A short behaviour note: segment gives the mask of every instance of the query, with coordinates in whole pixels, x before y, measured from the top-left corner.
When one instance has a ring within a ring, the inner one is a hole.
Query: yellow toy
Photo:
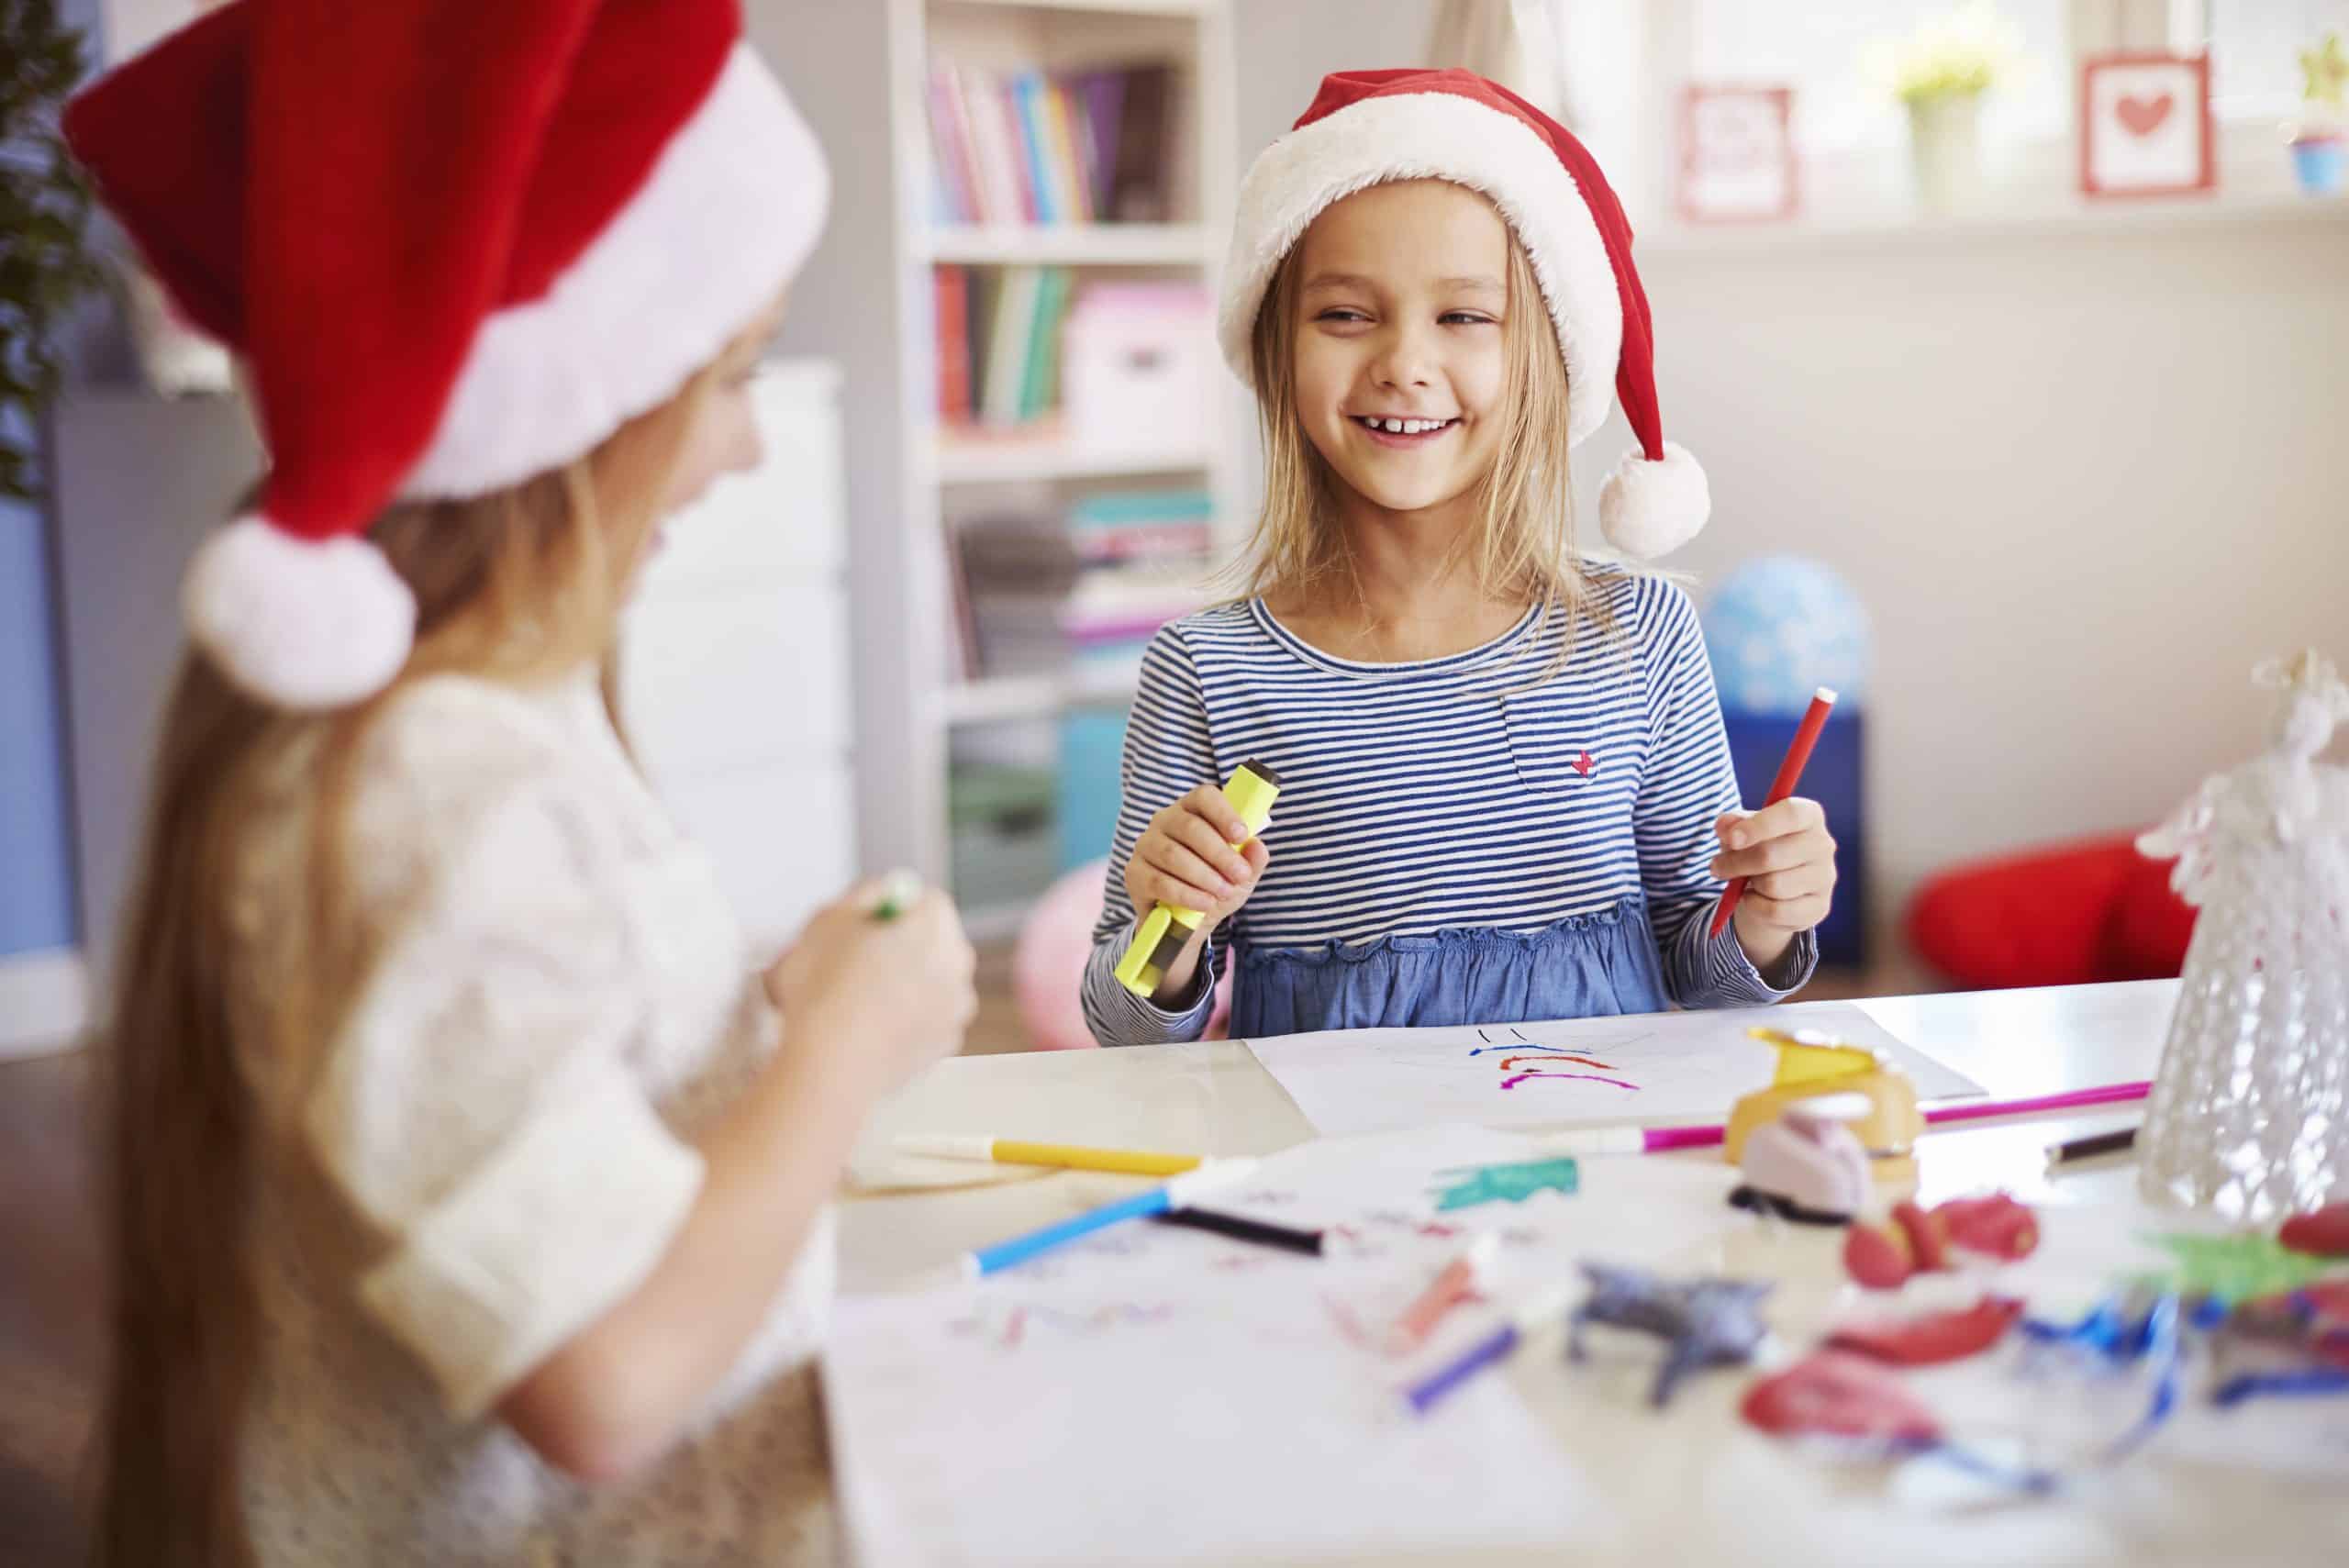
[[[1154,996],[1167,970],[1205,916],[1202,912],[1159,902],[1143,920],[1113,973],[1134,995],[1148,999]],[[1224,786],[1223,795],[1248,830],[1251,840],[1265,825],[1283,784],[1277,773],[1262,762],[1252,759],[1240,765]]]
[[[1872,1049],[1846,1043],[1815,1032],[1754,1028],[1748,1034],[1778,1050],[1777,1069],[1771,1085],[1741,1097],[1733,1106],[1724,1131],[1724,1156],[1731,1164],[1740,1161],[1746,1139],[1756,1129],[1777,1120],[1789,1105],[1830,1095],[1850,1095],[1849,1115],[1836,1114],[1870,1153],[1879,1176],[1898,1175],[1893,1161],[1904,1171],[1915,1140],[1925,1128],[1913,1083]]]

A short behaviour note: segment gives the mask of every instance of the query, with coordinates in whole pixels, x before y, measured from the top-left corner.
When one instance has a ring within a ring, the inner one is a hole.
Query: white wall
[[[1894,900],[1949,860],[2149,821],[2258,742],[2267,702],[2245,680],[2255,661],[2310,641],[2349,657],[2349,547],[2339,452],[2349,420],[2349,317],[2340,287],[2349,217],[2293,217],[2237,226],[1856,241],[1656,255],[1642,266],[1657,321],[1664,428],[1708,465],[1715,521],[1680,561],[1709,579],[1754,553],[1791,550],[1831,562],[1869,605],[1877,635],[1869,703],[1871,834],[1880,890]],[[1586,446],[1586,484],[1629,443],[1619,421]]]

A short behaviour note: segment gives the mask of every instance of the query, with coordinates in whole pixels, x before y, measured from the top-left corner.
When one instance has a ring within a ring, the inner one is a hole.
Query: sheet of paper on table
[[[1754,1026],[1820,1031],[1838,1040],[1876,1049],[1912,1078],[1921,1099],[1980,1095],[1980,1085],[1890,1035],[1855,1006],[1824,1003],[1502,1026],[1327,1032],[1254,1040],[1244,1042],[1319,1133],[1336,1135],[1454,1122],[1516,1128],[1722,1122],[1735,1098],[1770,1084],[1776,1054],[1746,1032]]]
[[[1410,1378],[1495,1326],[1494,1305],[1462,1307],[1421,1353],[1397,1361],[1376,1345],[1377,1330],[1481,1228],[1501,1236],[1497,1298],[1571,1273],[1581,1256],[1663,1264],[1709,1232],[1746,1221],[1720,1200],[1727,1175],[1720,1167],[1665,1161],[1585,1162],[1575,1195],[1537,1184],[1515,1198],[1463,1192],[1481,1171],[1527,1161],[1524,1140],[1486,1129],[1457,1127],[1305,1146],[1271,1158],[1213,1207],[1332,1231],[1324,1259],[1300,1257],[1182,1229],[1130,1223],[970,1286],[841,1301],[826,1353],[827,1395],[841,1493],[863,1562],[1078,1564],[1328,1562],[1513,1550],[1539,1552],[1604,1529],[1608,1510],[1504,1376],[1477,1378],[1423,1421],[1407,1414],[1398,1393]],[[1070,1183],[1072,1206],[1107,1193]]]

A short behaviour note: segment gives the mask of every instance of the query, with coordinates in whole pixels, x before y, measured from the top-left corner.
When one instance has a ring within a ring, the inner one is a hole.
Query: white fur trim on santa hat
[[[1709,484],[1702,467],[1685,448],[1667,440],[1662,461],[1649,461],[1638,447],[1627,453],[1602,485],[1599,502],[1601,530],[1611,545],[1631,556],[1651,559],[1669,553],[1697,536],[1709,517],[1710,504]]]
[[[242,517],[217,532],[200,546],[183,584],[183,608],[193,638],[241,691],[273,706],[300,710],[329,708],[363,699],[386,686],[405,663],[412,643],[417,606],[410,589],[372,542],[353,535],[318,541],[303,539],[259,517]]]
[[[642,186],[542,298],[496,313],[484,323],[442,414],[436,436],[400,489],[406,498],[465,497],[506,487],[583,456],[627,422],[666,400],[776,298],[815,244],[829,201],[829,174],[816,139],[766,68],[746,46],[738,44],[707,96],[666,147]]]
[[[1319,213],[1340,199],[1377,183],[1424,178],[1442,179],[1479,191],[1495,203],[1527,250],[1569,369],[1569,439],[1576,443],[1600,427],[1612,405],[1622,330],[1620,290],[1598,227],[1575,183],[1547,141],[1521,120],[1458,94],[1430,92],[1364,98],[1275,141],[1251,166],[1239,196],[1219,321],[1219,339],[1227,361],[1244,383],[1251,382],[1250,348],[1255,320],[1275,269]]]

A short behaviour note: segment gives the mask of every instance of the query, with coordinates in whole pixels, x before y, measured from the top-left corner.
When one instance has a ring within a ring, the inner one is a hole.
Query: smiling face
[[[1410,513],[1454,502],[1470,494],[1494,465],[1504,432],[1508,356],[1505,328],[1510,308],[1511,240],[1501,217],[1483,196],[1447,182],[1422,180],[1374,186],[1337,202],[1319,216],[1298,244],[1293,294],[1293,397],[1298,423],[1336,479],[1362,499],[1388,511]]]

